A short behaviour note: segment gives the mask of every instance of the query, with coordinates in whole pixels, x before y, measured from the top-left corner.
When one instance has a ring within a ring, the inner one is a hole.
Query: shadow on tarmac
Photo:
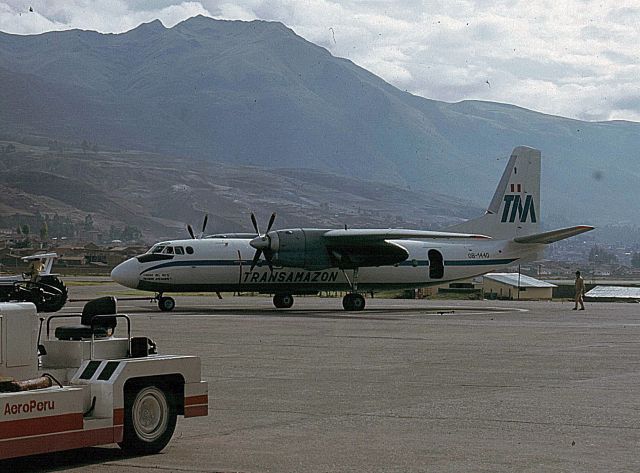
[[[124,460],[131,458],[138,458],[139,456],[128,455],[118,448],[86,447],[86,448],[34,455],[26,457],[4,460],[0,460],[0,471],[5,472],[20,472],[28,473],[32,472],[59,471],[86,466]]]
[[[306,318],[348,320],[400,320],[404,318],[429,317],[441,317],[513,312],[519,310],[514,308],[458,307],[438,307],[425,309],[409,308],[368,308],[359,313],[343,311],[342,309],[321,309],[315,308],[303,309],[247,308],[188,306],[183,306],[172,312],[163,312],[150,308],[131,308],[121,311],[130,314],[139,314],[165,316],[243,316],[277,318]]]

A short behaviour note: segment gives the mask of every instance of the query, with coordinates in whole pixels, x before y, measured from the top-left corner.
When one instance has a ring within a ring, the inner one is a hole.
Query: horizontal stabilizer
[[[517,243],[532,244],[549,244],[558,241],[590,231],[595,228],[591,226],[581,225],[541,233],[515,238],[512,240]]]

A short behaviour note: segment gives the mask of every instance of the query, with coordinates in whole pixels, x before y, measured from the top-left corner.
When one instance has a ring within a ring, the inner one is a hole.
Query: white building
[[[557,287],[556,285],[543,281],[518,273],[489,273],[484,275],[483,282],[483,291],[486,298],[491,298],[519,300],[552,300],[553,288]]]

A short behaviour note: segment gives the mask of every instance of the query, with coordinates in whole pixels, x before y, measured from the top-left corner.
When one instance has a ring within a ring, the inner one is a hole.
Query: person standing
[[[578,304],[580,304],[580,310],[585,310],[583,298],[585,290],[584,280],[581,276],[580,271],[576,271],[575,288],[575,305],[573,310],[578,310]]]
[[[39,275],[43,268],[43,264],[41,259],[33,259],[30,264],[27,273],[29,276],[31,282],[37,282],[39,279]]]

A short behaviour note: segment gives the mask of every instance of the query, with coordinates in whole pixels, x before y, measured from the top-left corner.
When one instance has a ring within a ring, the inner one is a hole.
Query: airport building
[[[485,298],[492,299],[529,300],[551,300],[553,295],[553,289],[557,287],[556,285],[521,274],[517,273],[489,273],[484,275],[483,282],[483,290]]]
[[[589,290],[585,295],[585,300],[596,302],[640,302],[640,287],[634,286],[611,286],[599,285]]]

